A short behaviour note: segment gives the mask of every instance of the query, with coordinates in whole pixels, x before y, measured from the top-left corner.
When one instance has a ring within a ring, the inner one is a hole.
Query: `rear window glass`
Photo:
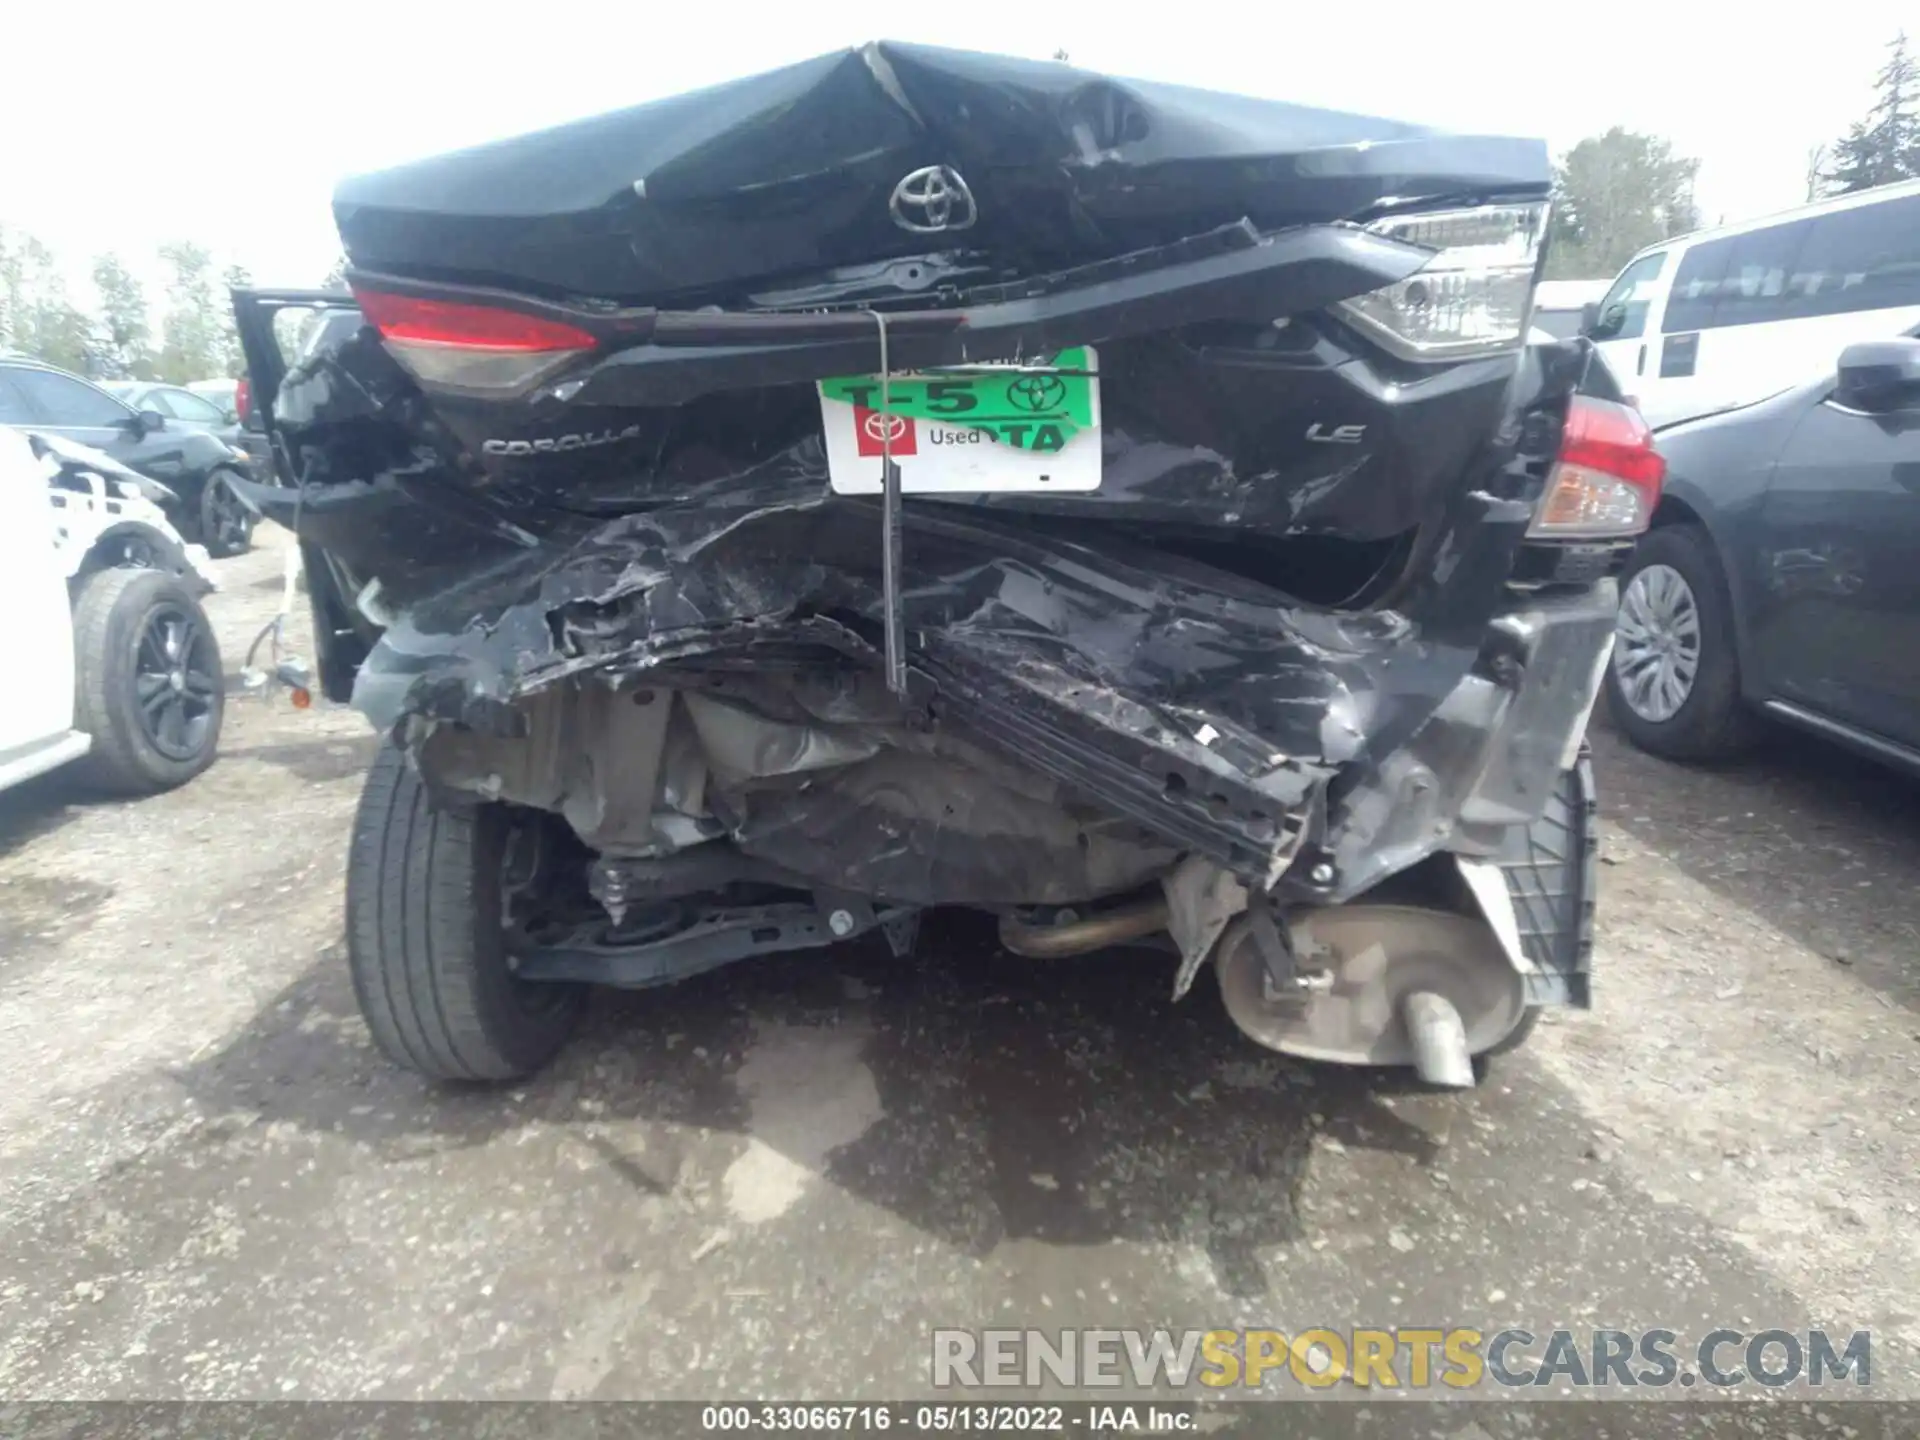
[[[1663,332],[1672,333],[1851,312],[1920,305],[1920,195],[1791,222],[1692,246],[1681,258],[1662,324]]]
[[[29,407],[24,397],[12,384],[9,372],[0,369],[0,423],[15,424],[29,424],[37,417]]]
[[[1749,324],[1790,318],[1788,282],[1805,239],[1814,222],[1802,220],[1736,237],[1721,284],[1713,322],[1717,326]]]
[[[88,384],[73,377],[50,371],[23,368],[12,372],[13,381],[39,410],[44,423],[54,426],[87,427],[113,426],[126,420],[130,412],[124,405]]]
[[[1811,230],[1797,256],[1788,288],[1792,313],[1807,316],[1920,305],[1920,194],[1825,216],[1810,222]]]
[[[1734,241],[1730,238],[1691,245],[1682,256],[1670,290],[1661,329],[1667,334],[1708,328],[1712,325],[1715,305],[1732,253]]]
[[[185,391],[173,390],[155,391],[152,398],[156,408],[175,418],[194,423],[218,425],[224,421],[224,413],[208,400]]]
[[[289,306],[275,311],[273,318],[275,338],[287,367],[298,365],[321,351],[339,344],[358,330],[363,322],[357,309]]]

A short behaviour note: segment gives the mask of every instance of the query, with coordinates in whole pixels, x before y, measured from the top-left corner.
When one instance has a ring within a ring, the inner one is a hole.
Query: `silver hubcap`
[[[1627,586],[1618,611],[1613,662],[1623,699],[1638,717],[1653,722],[1669,721],[1688,699],[1697,676],[1701,650],[1700,622],[1695,596],[1681,574],[1669,565],[1653,564],[1637,572]]]

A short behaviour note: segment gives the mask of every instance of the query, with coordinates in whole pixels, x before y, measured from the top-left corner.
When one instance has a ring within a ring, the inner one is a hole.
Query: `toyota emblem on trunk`
[[[897,183],[890,198],[890,209],[894,223],[910,233],[933,233],[971,228],[977,220],[977,207],[969,187],[957,171],[945,165],[932,165],[912,171]]]

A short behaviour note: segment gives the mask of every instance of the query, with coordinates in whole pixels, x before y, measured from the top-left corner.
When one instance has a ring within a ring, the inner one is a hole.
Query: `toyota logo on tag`
[[[923,234],[969,229],[977,222],[977,207],[972,193],[959,172],[945,165],[933,165],[914,170],[896,183],[889,202],[893,222],[907,232]]]
[[[876,412],[870,412],[865,419],[863,428],[874,442],[898,441],[905,437],[909,423],[904,417]]]
[[[916,428],[912,418],[855,407],[857,453],[862,456],[878,456],[889,453],[894,457],[917,455]]]

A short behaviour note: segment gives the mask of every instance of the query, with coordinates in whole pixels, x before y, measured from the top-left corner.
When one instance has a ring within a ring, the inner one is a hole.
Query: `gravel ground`
[[[1912,1177],[1920,1171],[1920,893],[1911,883],[1920,814],[1914,785],[1793,736],[1719,773],[1668,766],[1595,733],[1607,828],[1597,1011],[1553,1018],[1477,1092],[1453,1097],[1280,1061],[1237,1037],[1206,984],[1172,1007],[1163,960],[1112,954],[1042,966],[1004,956],[970,919],[930,921],[921,956],[904,964],[867,944],[749,964],[659,993],[599,996],[585,1033],[548,1075],[504,1092],[430,1088],[372,1052],[345,979],[340,913],[344,838],[372,742],[356,715],[233,699],[221,762],[186,790],[134,804],[87,803],[53,776],[0,800],[0,1395],[73,1398],[913,1396],[927,1391],[928,1330],[937,1325],[1402,1325],[1872,1328],[1876,1395],[1920,1392],[1920,1236]],[[211,602],[230,673],[278,600],[279,534],[221,568],[225,587]]]

